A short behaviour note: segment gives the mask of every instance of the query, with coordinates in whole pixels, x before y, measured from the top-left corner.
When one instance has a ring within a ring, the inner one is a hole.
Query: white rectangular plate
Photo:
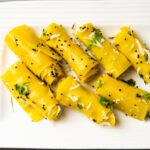
[[[114,127],[105,127],[98,125],[96,125],[84,116],[76,111],[65,109],[63,117],[58,122],[52,122],[44,120],[38,123],[33,123],[14,100],[14,113],[11,107],[10,100],[10,94],[0,81],[0,147],[11,147],[15,148],[19,147],[26,148],[150,148],[149,134],[150,128],[150,121],[143,122],[127,117],[122,112],[116,112],[118,124]],[[137,0],[130,1],[126,0],[115,0],[105,1],[101,0],[101,1],[54,1],[21,2],[0,3],[0,74],[6,70],[10,65],[14,63],[17,58],[5,45],[3,41],[6,33],[14,26],[22,24],[27,24],[35,28],[38,34],[44,26],[52,22],[56,22],[62,24],[67,27],[71,27],[73,23],[83,24],[81,23],[91,22],[99,26],[106,37],[114,35],[118,30],[120,25],[129,25],[133,26],[135,30],[144,42],[150,47],[150,1],[146,0],[141,1]],[[145,85],[141,79],[136,74],[133,69],[129,69],[122,77],[126,79],[132,78],[136,79],[138,86],[150,92],[150,85]]]

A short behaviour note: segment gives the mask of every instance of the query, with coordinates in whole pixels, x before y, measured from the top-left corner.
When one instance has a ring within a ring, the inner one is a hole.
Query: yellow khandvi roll
[[[90,23],[89,23],[81,26],[75,33],[77,38],[86,46],[89,51],[98,61],[104,68],[106,72],[116,78],[118,77],[125,71],[129,68],[130,64],[126,57],[122,54],[106,39],[105,39],[100,30],[96,28]]]
[[[93,93],[85,88],[71,76],[67,76],[69,77],[63,79],[58,85],[57,91],[56,94],[57,95],[56,98],[60,104],[64,105],[79,111],[84,114],[93,121],[98,124],[98,123],[107,122],[112,125],[115,125],[115,119],[114,115],[109,108],[107,108],[100,103],[97,96]]]
[[[45,82],[40,81],[30,70],[29,71],[23,62],[17,62],[9,68],[9,70],[2,76],[2,80],[4,83],[16,100],[20,105],[33,120],[34,121],[39,120],[44,117],[44,118],[48,118],[49,120],[56,119],[60,111],[60,107],[57,102],[50,90],[44,83]]]
[[[89,56],[77,45],[75,43],[69,36],[63,27],[54,23],[51,23],[47,28],[43,29],[43,33],[41,37],[47,44],[48,45],[57,51],[68,63],[82,81],[86,81],[87,80],[96,74],[98,70],[97,68],[97,64],[98,64],[94,59]]]
[[[28,67],[32,72],[50,85],[60,77],[63,75],[61,68],[58,63],[59,60],[61,60],[61,57],[45,44],[45,42],[38,38],[32,29],[32,28],[29,27],[25,25],[24,25],[13,28],[7,35],[6,34],[5,41],[6,43],[9,47]]]
[[[115,45],[117,46],[120,51],[121,52],[129,59],[132,65],[140,76],[146,82],[150,82],[150,52],[145,46],[139,39],[135,33],[128,27],[122,27],[119,33],[115,36],[114,41]]]
[[[101,95],[105,98],[117,108],[124,112],[126,114],[140,120],[144,120],[148,112],[149,108],[148,99],[150,98],[150,94],[145,91],[142,90],[128,85],[128,84],[113,78],[107,75],[106,76],[100,77],[96,85],[96,93]]]

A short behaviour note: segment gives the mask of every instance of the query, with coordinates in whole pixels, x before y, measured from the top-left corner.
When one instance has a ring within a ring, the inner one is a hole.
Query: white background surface
[[[56,122],[43,121],[38,123],[32,123],[27,116],[16,103],[14,104],[15,108],[15,112],[13,113],[10,103],[10,96],[7,90],[3,87],[0,81],[0,147],[12,147],[35,148],[150,148],[149,136],[150,132],[150,121],[145,122],[141,122],[131,118],[123,116],[125,115],[117,111],[118,125],[115,127],[105,127],[94,124],[85,117],[77,112],[70,110],[65,110],[63,118]],[[148,45],[150,47],[150,0],[111,0],[89,1],[56,1],[43,2],[22,2],[0,3],[0,73],[2,73],[8,66],[14,62],[15,56],[5,48],[3,41],[5,34],[14,26],[22,24],[27,24],[34,27],[43,27],[51,22],[55,22],[60,23],[66,26],[72,26],[73,22],[79,24],[89,22],[95,23],[96,25],[100,25],[102,30],[106,36],[110,36],[114,34],[120,25],[132,25],[137,32]],[[150,85],[145,86],[142,80],[138,78],[133,70],[129,70],[126,74],[130,74],[128,78],[132,77],[136,78],[140,87],[150,92]]]

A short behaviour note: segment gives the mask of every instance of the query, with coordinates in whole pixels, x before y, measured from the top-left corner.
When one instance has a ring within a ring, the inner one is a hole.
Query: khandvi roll
[[[120,51],[121,52],[129,59],[132,65],[140,76],[146,82],[150,82],[150,52],[145,46],[139,39],[135,33],[128,27],[122,27],[120,33],[119,33],[115,36],[114,41],[115,45],[117,46]]]
[[[60,77],[63,75],[61,68],[58,63],[61,59],[61,57],[55,52],[45,44],[45,42],[38,38],[34,32],[31,28],[25,25],[21,25],[23,26],[19,26],[11,30],[6,36],[5,41],[6,43],[9,47],[28,67],[32,72],[40,78],[45,81],[50,85]]]
[[[112,125],[116,124],[115,123],[115,118],[109,107],[107,108],[100,103],[98,98],[95,94],[90,91],[86,89],[75,80],[72,76],[68,76],[68,77],[63,79],[58,85],[57,91],[56,94],[57,95],[56,98],[60,104],[64,105],[79,111],[84,114],[96,123],[108,122],[109,123]]]
[[[41,81],[29,70],[27,68],[23,62],[17,62],[9,68],[9,69],[2,77],[2,79],[4,83],[16,100],[20,105],[33,120],[34,121],[39,120],[44,117],[45,118],[47,118],[51,120],[54,119],[56,119],[60,111],[60,107],[54,97],[49,88]]]
[[[114,106],[122,111],[126,114],[140,120],[144,120],[148,112],[149,108],[148,101],[148,97],[150,100],[150,94],[145,91],[139,89],[129,85],[121,81],[115,79],[107,75],[106,76],[100,77],[96,85],[96,91],[99,96],[99,94],[102,96],[107,99],[110,103],[114,104]]]
[[[126,57],[122,54],[106,39],[105,39],[100,30],[94,27],[93,26],[91,23],[87,23],[89,24],[85,24],[78,29],[75,34],[76,34],[76,37],[86,46],[89,51],[98,61],[103,67],[107,73],[111,75],[116,78],[118,77],[125,71],[129,68],[130,64]]]
[[[66,61],[76,73],[81,80],[84,81],[88,80],[89,79],[96,74],[98,70],[97,68],[97,64],[98,64],[94,59],[89,56],[77,45],[75,43],[69,36],[63,27],[54,23],[51,23],[47,28],[43,29],[43,33],[41,37],[47,44],[48,45],[57,51]]]

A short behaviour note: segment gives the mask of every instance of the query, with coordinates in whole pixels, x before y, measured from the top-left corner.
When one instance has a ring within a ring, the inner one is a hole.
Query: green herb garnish
[[[79,109],[83,109],[83,106],[82,105],[78,103],[77,106]]]
[[[150,100],[150,93],[146,93],[144,94],[139,94],[141,97],[142,98],[146,100]]]
[[[13,99],[11,96],[11,106],[14,113],[14,108]]]
[[[93,45],[94,44],[90,44],[87,46],[87,50],[91,50]]]
[[[101,88],[103,84],[102,80],[100,80],[99,79],[97,88]]]
[[[145,60],[146,61],[150,60],[149,59],[148,54],[146,53],[144,54]]]
[[[125,82],[131,86],[135,86],[136,85],[136,81],[132,79],[130,79],[126,81],[124,80],[121,81]]]
[[[25,83],[21,85],[15,84],[16,91],[20,94],[27,96],[29,93],[29,89],[27,83]]]
[[[46,36],[46,31],[43,27],[42,34],[44,36]]]
[[[112,109],[113,108],[111,104],[102,96],[99,95],[99,102],[107,108]]]
[[[96,29],[95,28],[94,33],[91,38],[90,40],[90,44],[87,46],[87,50],[91,50],[94,44],[98,43],[96,42],[100,43],[101,43],[101,42],[103,38],[102,32],[98,29]]]
[[[91,39],[93,43],[100,42],[101,42],[102,38],[102,33],[99,29],[95,29],[94,34]]]

